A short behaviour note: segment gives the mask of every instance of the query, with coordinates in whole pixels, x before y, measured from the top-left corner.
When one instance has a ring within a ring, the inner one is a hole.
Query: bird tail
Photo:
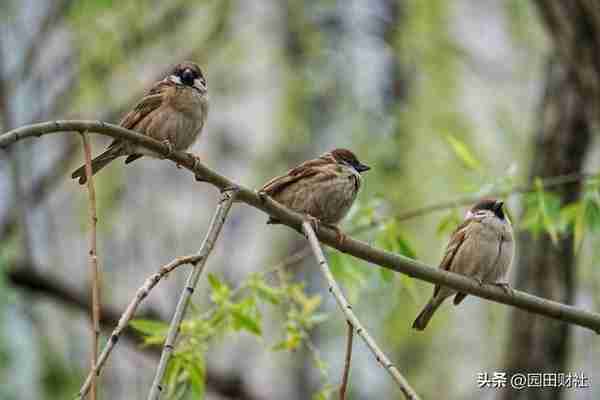
[[[420,331],[424,330],[435,312],[442,303],[444,299],[439,297],[434,296],[427,304],[420,313],[415,320],[412,326],[415,329]]]
[[[91,163],[92,171],[92,175],[94,175],[115,159],[123,155],[121,151],[122,150],[120,146],[116,146],[108,149],[93,159]],[[87,182],[87,179],[85,169],[85,164],[84,164],[72,173],[71,178],[75,179],[79,178],[79,183],[83,185]]]

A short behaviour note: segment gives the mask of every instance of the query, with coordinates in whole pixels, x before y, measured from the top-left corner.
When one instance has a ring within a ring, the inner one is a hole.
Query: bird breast
[[[352,205],[357,195],[360,184],[360,176],[347,168],[343,168],[337,173],[335,178],[331,178],[317,183],[314,192],[314,201],[323,221],[327,223],[335,224],[345,217]]]

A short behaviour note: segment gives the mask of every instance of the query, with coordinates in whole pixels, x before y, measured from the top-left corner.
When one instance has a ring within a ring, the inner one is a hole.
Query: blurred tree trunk
[[[540,110],[540,124],[536,137],[530,174],[531,180],[535,178],[582,172],[583,166],[589,145],[593,127],[597,121],[600,90],[600,12],[596,1],[588,0],[562,1],[536,1],[538,10],[553,42],[555,49],[546,74],[546,88]],[[573,235],[563,235],[555,246],[546,233],[536,238],[525,231],[520,235],[518,243],[520,261],[516,268],[516,288],[530,293],[564,303],[573,304],[576,292],[576,263]],[[516,373],[554,373],[569,372],[570,338],[571,328],[566,324],[513,309],[511,317],[505,363],[505,369],[509,376]],[[563,399],[563,390],[534,388],[514,391],[509,388],[499,396],[503,399],[545,399]],[[582,186],[579,182],[553,190],[564,205],[580,199]]]

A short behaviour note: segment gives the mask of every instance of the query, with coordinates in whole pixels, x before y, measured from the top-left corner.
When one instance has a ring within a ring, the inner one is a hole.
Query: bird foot
[[[326,224],[327,227],[335,231],[336,233],[336,241],[339,246],[343,245],[346,239],[346,236],[337,225],[330,224]]]
[[[170,157],[173,153],[174,151],[174,147],[170,140],[166,139],[161,142],[165,147],[166,153],[164,156],[164,158]]]
[[[318,219],[313,216],[309,214],[305,214],[304,217],[304,219],[310,223],[316,235],[319,230],[319,226],[320,228],[321,223]]]
[[[265,203],[267,198],[268,198],[268,194],[265,191],[261,190],[257,192],[257,194],[263,204]]]
[[[512,288],[508,282],[497,282],[493,284],[499,287],[508,295],[512,296],[514,292]]]
[[[197,171],[201,162],[201,161],[200,157],[188,151],[187,155],[190,159],[193,165],[192,167],[194,171],[195,176],[195,180],[198,182],[206,182],[206,178],[205,180]]]

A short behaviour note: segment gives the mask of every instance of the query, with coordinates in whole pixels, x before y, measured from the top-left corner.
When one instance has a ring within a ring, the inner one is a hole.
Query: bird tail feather
[[[443,298],[441,302],[437,297],[433,297],[427,304],[420,313],[415,320],[412,326],[415,329],[421,331],[425,329],[433,315],[438,308],[442,304]]]
[[[102,169],[112,161],[122,155],[121,148],[117,146],[108,149],[93,159],[91,163],[92,171],[92,175],[94,175]],[[79,178],[79,183],[83,185],[87,182],[87,178],[85,170],[85,164],[84,164],[72,173],[71,178],[75,179]]]

